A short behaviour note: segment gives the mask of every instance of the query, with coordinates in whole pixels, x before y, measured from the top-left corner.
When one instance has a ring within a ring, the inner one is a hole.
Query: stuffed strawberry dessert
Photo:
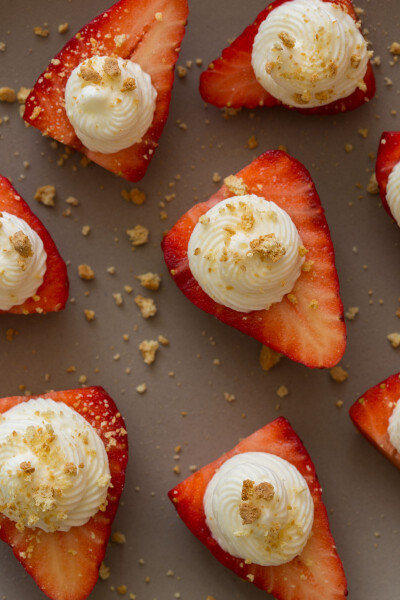
[[[387,458],[400,470],[400,374],[396,374],[370,389],[360,398],[354,403],[350,409],[350,416],[354,424],[365,437]]]
[[[271,348],[311,367],[329,367],[338,363],[345,350],[346,334],[333,249],[328,227],[315,187],[309,174],[299,162],[282,151],[268,151],[237,174],[225,179],[225,185],[206,202],[196,205],[183,216],[165,237],[162,244],[166,263],[172,276],[185,295],[197,306],[226,323],[255,338]]]
[[[24,119],[47,135],[86,154],[91,160],[131,181],[137,181],[143,177],[152,158],[168,116],[175,66],[184,34],[188,11],[187,0],[120,0],[108,10],[94,19],[68,42],[39,78],[27,100]]]
[[[282,600],[343,600],[347,594],[346,578],[329,527],[327,513],[321,497],[321,490],[312,461],[301,441],[285,418],[280,417],[240,442],[236,447],[212,463],[204,467],[170,491],[169,496],[182,520],[224,566],[228,567],[242,578]]]
[[[400,132],[384,132],[380,141],[376,166],[376,177],[379,187],[381,197],[384,207],[397,223],[400,227]]]
[[[0,312],[23,314],[36,313],[56,312],[64,309],[68,296],[68,289],[69,285],[66,266],[47,230],[12,186],[8,179],[0,175]]]
[[[275,0],[257,16],[255,20],[209,67],[201,76],[200,93],[205,101],[219,107],[242,107],[273,106],[280,105],[310,113],[333,114],[354,109],[371,99],[375,92],[375,83],[366,42],[361,33],[359,24],[351,0]]]
[[[40,397],[13,397],[0,399],[0,538],[10,545],[15,555],[45,594],[53,600],[85,600],[97,581],[99,567],[103,559],[112,524],[123,488],[128,455],[127,436],[123,420],[111,398],[99,387],[48,393]]]

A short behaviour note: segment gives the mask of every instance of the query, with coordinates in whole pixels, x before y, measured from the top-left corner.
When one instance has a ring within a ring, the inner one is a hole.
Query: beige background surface
[[[310,452],[320,477],[334,535],[348,576],[350,600],[393,600],[399,596],[399,516],[400,474],[354,430],[346,410],[363,391],[400,369],[399,353],[385,340],[388,333],[400,330],[395,312],[400,294],[399,273],[399,231],[380,205],[379,198],[365,192],[374,163],[367,154],[376,152],[381,130],[400,129],[398,117],[390,112],[399,107],[400,65],[390,66],[389,44],[400,39],[400,9],[398,0],[359,0],[365,10],[364,25],[383,65],[375,70],[379,90],[374,101],[355,112],[333,117],[308,117],[281,109],[244,112],[228,121],[213,106],[206,109],[197,91],[200,69],[194,65],[185,80],[176,80],[168,123],[154,159],[140,187],[147,192],[147,202],[139,208],[122,200],[120,190],[131,186],[93,164],[83,170],[75,154],[61,168],[56,164],[63,152],[33,129],[25,129],[16,105],[0,105],[0,117],[10,116],[0,127],[0,172],[12,178],[16,187],[48,227],[69,265],[72,303],[63,314],[24,318],[0,316],[0,396],[17,395],[21,384],[32,393],[78,386],[78,377],[86,374],[88,384],[101,384],[113,396],[126,419],[131,450],[126,487],[114,528],[126,533],[126,546],[110,546],[105,559],[112,572],[109,581],[98,583],[91,597],[95,600],[117,597],[110,587],[126,584],[139,600],[172,600],[179,593],[183,600],[204,600],[208,594],[219,600],[261,600],[266,594],[245,583],[218,564],[177,518],[165,492],[189,473],[189,465],[202,466],[233,446],[238,440],[283,413],[289,419]],[[159,245],[162,234],[196,199],[205,199],[217,188],[211,179],[215,170],[223,176],[236,172],[257,154],[281,144],[308,167],[316,184],[331,228],[345,309],[355,305],[361,309],[356,321],[348,323],[348,347],[342,364],[351,374],[345,384],[334,383],[326,371],[311,371],[286,359],[268,374],[257,365],[260,344],[197,310],[182,295],[167,275]],[[109,0],[0,0],[0,38],[8,47],[0,56],[0,86],[31,86],[50,59],[74,32],[109,5]],[[265,0],[190,1],[190,21],[179,64],[201,57],[206,65],[265,5]],[[13,557],[8,547],[0,545],[0,598],[40,600],[43,596]],[[150,270],[163,273],[162,290],[153,294],[160,313],[145,323],[132,298],[143,291],[133,276]],[[144,365],[137,348],[141,341],[163,334],[170,338],[170,347],[161,349],[152,368]],[[124,230],[139,223],[151,229],[151,243],[132,254]],[[51,183],[57,187],[57,204],[52,210],[32,200],[37,186]],[[77,264],[90,263],[97,276],[93,282],[82,282],[77,275]],[[161,222],[159,202],[174,191],[176,198],[167,205],[168,219]],[[46,40],[34,36],[33,27],[47,23],[51,33]],[[174,473],[174,446],[182,445],[180,477]],[[81,201],[70,217],[63,217],[70,194]],[[82,315],[85,308],[96,310],[96,320],[89,324]],[[276,395],[276,389],[284,383],[291,393],[281,401]],[[245,147],[251,134],[259,139],[259,147],[252,151]],[[111,294],[123,292],[124,305],[117,308]],[[70,33],[59,35],[57,25],[68,21]],[[6,329],[15,328],[20,334],[8,343]],[[148,393],[139,396],[136,385],[146,382]],[[236,395],[235,403],[224,401],[224,391]],[[91,225],[90,236],[81,236],[82,225]],[[367,140],[358,135],[358,128],[369,128]],[[135,292],[128,296],[122,286],[133,285]],[[354,145],[352,153],[345,153],[346,142]],[[113,277],[105,270],[112,265],[117,269]],[[345,402],[341,410],[334,405],[339,398]],[[187,124],[187,131],[178,127],[177,120]],[[394,85],[385,86],[384,77],[389,77]],[[123,333],[131,335],[129,343],[122,340]],[[170,187],[177,173],[182,179]],[[73,364],[77,373],[65,372]],[[176,576],[165,576],[170,568]]]

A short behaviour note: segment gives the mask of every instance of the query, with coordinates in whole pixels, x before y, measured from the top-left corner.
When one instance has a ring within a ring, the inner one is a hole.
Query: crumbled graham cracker
[[[136,276],[140,283],[140,285],[146,289],[153,291],[157,291],[160,286],[161,278],[158,274],[149,272]]]
[[[27,98],[31,91],[31,88],[21,87],[20,88],[17,93],[16,98],[17,96],[18,103],[22,105],[25,104]]]
[[[289,33],[285,32],[280,32],[277,37],[281,40],[285,47],[292,49],[295,45],[296,41],[294,37],[292,37]]]
[[[239,506],[239,513],[242,520],[243,525],[251,524],[260,518],[261,514],[261,509],[256,506],[250,503],[243,502]]]
[[[156,315],[157,313],[157,309],[153,299],[151,298],[146,298],[140,295],[139,295],[134,298],[135,303],[139,307],[141,314],[144,319],[147,319]]]
[[[45,38],[48,37],[49,33],[49,30],[46,29],[41,27],[42,26],[36,26],[33,31],[36,36]]]
[[[124,80],[122,85],[121,92],[125,93],[126,92],[134,91],[136,88],[136,82],[134,78],[133,77],[129,77]]]
[[[231,402],[235,401],[236,398],[235,395],[231,394],[227,392],[224,392],[224,398],[227,402],[231,403]]]
[[[0,87],[0,102],[3,102],[12,103],[16,101],[17,97],[16,93],[14,89],[9,87]]]
[[[390,47],[389,50],[392,55],[400,55],[400,43],[398,42],[393,42]]]
[[[369,182],[366,189],[368,193],[374,195],[379,194],[379,188],[375,173],[373,173],[370,178]]]
[[[134,251],[136,247],[143,245],[147,243],[149,238],[149,230],[145,227],[141,225],[137,225],[131,229],[127,229],[126,232],[128,236],[131,243],[132,249]]]
[[[143,340],[139,345],[139,349],[142,355],[145,364],[150,365],[154,363],[159,346],[158,342],[154,340]]]
[[[276,394],[281,398],[282,398],[286,397],[289,393],[287,386],[283,385],[282,385],[276,390]]]
[[[84,63],[80,68],[80,76],[86,81],[90,83],[94,83],[99,84],[102,80],[100,73],[99,73],[89,64],[85,65]]]
[[[261,236],[257,239],[250,242],[250,246],[253,251],[258,254],[262,258],[266,258],[270,259],[274,263],[280,260],[286,253],[286,249],[282,245],[276,238],[274,233]]]
[[[146,193],[138,188],[134,188],[130,190],[125,189],[121,190],[121,194],[124,199],[129,202],[131,202],[136,205],[141,205],[145,202],[146,198]]]
[[[58,32],[61,34],[66,33],[68,31],[69,27],[69,23],[67,22],[63,23],[58,25]]]
[[[255,497],[259,499],[263,499],[268,501],[272,500],[275,494],[275,490],[273,485],[268,482],[261,482],[261,483],[257,485],[254,487],[254,491]]]
[[[249,137],[247,141],[246,147],[252,150],[258,147],[259,143],[257,138],[253,135],[254,136]]]
[[[248,186],[244,183],[243,179],[233,175],[230,175],[224,179],[224,183],[227,187],[229,191],[236,196],[240,196],[248,194]]]
[[[121,71],[119,67],[118,61],[116,58],[108,57],[107,57],[104,62],[104,71],[108,76],[112,77],[112,78],[117,76],[120,75]]]
[[[330,375],[333,380],[338,383],[341,383],[347,380],[349,376],[349,373],[339,365],[336,365],[336,366],[330,369]]]
[[[184,66],[178,65],[177,67],[177,71],[178,77],[182,79],[186,77],[187,75],[187,70]]]
[[[33,252],[31,243],[29,237],[21,231],[18,231],[9,238],[12,245],[18,254],[23,258],[27,258],[33,256]]]
[[[140,394],[144,394],[147,390],[147,385],[145,383],[141,383],[143,384],[139,384],[136,388],[136,391]]]
[[[127,592],[128,587],[124,584],[122,584],[116,587],[116,589],[118,594],[121,595],[125,595]]]
[[[56,189],[54,185],[46,185],[44,186],[38,187],[33,198],[37,201],[45,205],[45,206],[54,207],[55,203]]]
[[[119,306],[121,306],[123,303],[123,298],[121,293],[113,293],[112,295],[116,304]]]
[[[81,230],[82,235],[86,237],[87,236],[88,236],[91,230],[91,227],[88,225],[84,225]]]
[[[241,496],[242,501],[250,500],[253,497],[254,493],[254,481],[250,480],[244,480],[242,485],[242,489]]]
[[[95,311],[94,311],[90,309],[84,309],[84,315],[87,321],[91,321],[94,320],[95,316]]]
[[[222,178],[219,174],[218,172],[214,172],[212,177],[212,181],[215,183],[219,183],[220,182]]]
[[[348,320],[354,320],[358,314],[359,312],[359,307],[349,307],[348,311],[346,311],[345,315]]]
[[[400,345],[400,333],[395,332],[387,335],[387,339],[391,344],[393,348],[398,348]]]
[[[272,369],[276,364],[278,364],[282,357],[282,354],[279,353],[268,347],[263,345],[260,353],[259,360],[261,367],[264,371],[268,371]]]
[[[93,270],[89,265],[85,264],[80,264],[82,265],[78,265],[78,274],[81,279],[89,281],[89,280],[93,280],[95,278],[95,274]]]
[[[168,338],[160,334],[158,337],[158,340],[160,344],[164,346],[168,346],[169,345],[169,341]]]
[[[124,534],[120,532],[117,531],[117,532],[112,533],[111,538],[111,542],[116,543],[121,545],[126,543],[126,538]]]

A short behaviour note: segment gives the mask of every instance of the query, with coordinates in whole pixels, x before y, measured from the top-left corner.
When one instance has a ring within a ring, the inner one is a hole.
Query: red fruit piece
[[[126,468],[128,457],[128,444],[124,421],[113,401],[102,387],[97,386],[81,389],[53,392],[39,396],[25,397],[12,397],[0,399],[0,413],[4,413],[15,405],[35,397],[48,398],[58,402],[63,402],[81,414],[95,429],[104,443],[108,455],[111,477],[111,483],[107,497],[108,503],[105,511],[96,513],[85,525],[71,528],[68,532],[47,533],[39,529],[19,531],[15,523],[0,513],[0,538],[11,546],[14,554],[44,593],[53,600],[84,600],[91,592],[98,578],[98,570],[104,557],[113,522],[124,485]]]
[[[40,298],[37,302],[32,298],[27,299],[23,304],[13,307],[6,311],[1,312],[20,314],[56,312],[64,309],[68,296],[69,283],[66,266],[57,249],[49,233],[42,223],[33,213],[26,202],[20,197],[7,178],[0,175],[0,210],[14,215],[26,221],[29,225],[41,238],[47,255],[46,268],[43,282],[34,295]]]
[[[212,553],[222,564],[232,570],[243,579],[252,580],[256,586],[270,593],[280,600],[343,600],[347,595],[347,584],[341,561],[338,556],[333,538],[329,528],[327,513],[321,497],[321,490],[312,461],[301,441],[286,419],[280,417],[243,440],[230,451],[217,460],[201,469],[170,491],[169,496],[182,520],[192,532]],[[310,537],[301,555],[281,566],[265,567],[253,564],[246,564],[243,559],[234,557],[223,550],[212,536],[207,524],[203,504],[203,498],[208,484],[215,473],[228,458],[243,452],[265,452],[274,454],[288,461],[298,469],[307,482],[314,501],[314,522]]]
[[[175,225],[164,238],[162,246],[167,267],[180,289],[195,305],[226,323],[253,337],[275,350],[310,367],[330,367],[338,363],[344,352],[346,344],[346,331],[343,316],[343,309],[339,294],[339,284],[334,261],[334,252],[328,227],[318,195],[309,173],[298,161],[281,151],[267,151],[237,174],[248,187],[248,193],[262,196],[275,203],[289,214],[296,227],[308,252],[306,258],[311,270],[302,272],[292,292],[297,302],[293,303],[285,296],[281,302],[272,305],[269,310],[241,313],[217,303],[205,293],[194,278],[190,270],[187,252],[190,236],[200,217],[216,204],[230,195],[225,185],[206,202],[195,205]]]
[[[260,13],[251,25],[246,28],[240,36],[233,41],[231,45],[223,50],[221,57],[211,63],[207,71],[203,72],[200,79],[200,93],[205,101],[220,108],[227,107],[240,108],[238,107],[254,108],[262,106],[270,107],[278,105],[304,113],[315,114],[334,114],[355,109],[373,97],[375,93],[375,80],[370,62],[363,80],[367,88],[364,92],[358,88],[346,98],[318,107],[300,109],[284,105],[265,90],[257,80],[251,62],[251,57],[254,40],[261,24],[275,8],[292,0],[275,0]],[[351,0],[335,0],[334,4],[340,7],[358,22]],[[327,3],[332,0],[322,0]]]
[[[389,420],[396,404],[400,397],[400,374],[395,374],[370,389],[351,406],[349,413],[354,424],[361,433],[387,458],[397,467],[400,469],[400,454],[394,447],[389,438],[388,431]]]
[[[51,62],[44,73],[39,78],[27,100],[24,118],[28,123],[38,128],[42,133],[78,150],[103,167],[131,181],[137,181],[143,177],[152,158],[168,116],[175,66],[184,34],[188,11],[187,0],[120,0],[109,9],[95,18],[70,40]],[[64,97],[65,87],[69,76],[79,63],[95,54],[117,56],[138,63],[151,77],[153,85],[157,91],[156,108],[152,124],[141,142],[115,153],[107,154],[91,151],[84,147],[77,137],[64,109]]]
[[[393,218],[392,213],[386,199],[386,194],[388,179],[393,169],[400,161],[400,131],[395,131],[393,132],[384,132],[381,137],[379,147],[376,164],[376,176],[379,187],[381,197],[384,207],[389,214]]]

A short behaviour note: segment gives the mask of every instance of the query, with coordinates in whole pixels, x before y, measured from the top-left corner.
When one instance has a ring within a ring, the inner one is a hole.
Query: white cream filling
[[[293,107],[310,108],[327,104],[348,96],[358,88],[366,90],[363,79],[366,72],[369,56],[366,43],[353,18],[335,4],[318,0],[292,0],[274,9],[261,24],[254,41],[252,56],[252,64],[257,80],[270,94],[285,104]]]
[[[192,232],[188,247],[189,268],[202,289],[216,302],[240,312],[268,309],[273,303],[281,301],[284,295],[291,291],[301,273],[301,269],[304,259],[301,255],[301,238],[290,216],[276,204],[256,195],[244,195],[228,198],[220,202],[202,216]]]
[[[300,472],[289,462],[272,454],[260,452],[240,453],[227,460],[215,474],[208,485],[204,497],[204,507],[207,524],[213,536],[223,550],[234,556],[262,566],[280,565],[290,561],[301,553],[307,542],[311,532],[314,515],[313,500],[307,484]]]
[[[152,123],[155,109],[157,92],[152,84],[150,75],[143,71],[139,65],[127,59],[94,56],[79,64],[72,72],[67,82],[65,93],[65,106],[67,114],[78,138],[89,150],[107,154],[117,152],[134,144],[140,142]]]
[[[389,176],[387,185],[386,194],[386,199],[393,217],[396,221],[400,227],[400,161],[394,167]]]
[[[389,419],[388,432],[390,441],[396,450],[400,453],[400,403],[398,400],[390,418]]]
[[[42,284],[47,265],[47,256],[40,236],[30,227],[26,221],[10,213],[0,212],[0,310],[6,311],[15,306],[21,305],[29,298],[33,296]]]
[[[37,527],[45,531],[68,531],[71,527],[83,525],[100,510],[105,509],[110,477],[108,458],[103,442],[93,427],[77,412],[63,403],[40,398],[18,404],[0,416],[0,512],[17,523],[18,529]]]

